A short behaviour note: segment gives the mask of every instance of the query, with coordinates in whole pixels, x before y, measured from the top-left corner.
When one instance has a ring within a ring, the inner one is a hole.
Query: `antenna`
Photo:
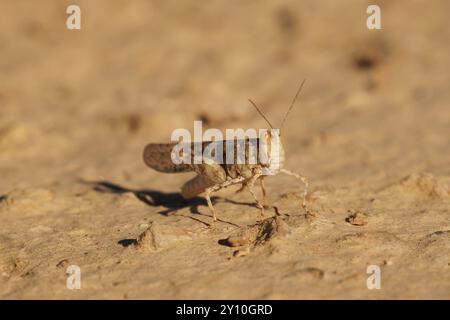
[[[304,79],[298,89],[287,112],[286,113],[281,124],[280,129],[282,128],[286,120],[288,115],[294,106],[297,99],[301,91],[306,80],[307,79]]]
[[[255,102],[251,101],[253,100],[248,99],[249,101],[255,108],[258,112],[264,119],[269,125],[271,129],[274,129],[271,123],[270,122],[265,116],[262,112],[258,107]]]

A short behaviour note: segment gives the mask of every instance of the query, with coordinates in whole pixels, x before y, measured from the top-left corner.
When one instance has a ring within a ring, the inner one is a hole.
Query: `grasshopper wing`
[[[191,165],[187,164],[176,164],[172,161],[171,154],[173,149],[178,143],[169,143],[167,144],[149,144],[144,148],[143,158],[146,165],[152,168],[157,171],[168,173],[174,173],[187,172],[192,171]]]

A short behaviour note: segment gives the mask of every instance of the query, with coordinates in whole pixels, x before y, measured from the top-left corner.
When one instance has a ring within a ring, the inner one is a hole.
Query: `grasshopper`
[[[266,200],[266,192],[264,181],[265,175],[275,175],[281,172],[301,180],[304,185],[304,189],[301,206],[309,216],[310,212],[306,204],[306,199],[308,192],[308,179],[302,175],[283,168],[285,157],[284,150],[280,138],[280,130],[275,130],[270,122],[255,103],[249,99],[249,101],[271,128],[263,135],[255,139],[246,138],[245,141],[239,140],[237,145],[242,142],[245,147],[245,159],[244,163],[223,164],[212,161],[207,161],[200,163],[173,163],[172,152],[179,143],[157,144],[151,143],[146,146],[143,153],[143,158],[146,165],[157,171],[167,173],[194,172],[198,174],[182,186],[181,193],[186,200],[203,193],[214,220],[217,221],[215,209],[211,201],[211,194],[221,189],[232,185],[241,184],[241,188],[237,192],[248,189],[260,211],[261,218],[264,217],[264,212]],[[277,152],[277,157],[269,157],[267,161],[249,162],[249,146],[270,146],[276,140]],[[282,121],[280,128],[282,128],[300,93],[306,80],[304,80],[299,87]],[[193,142],[191,150],[195,148],[194,144],[201,143],[203,148],[216,144],[221,146],[220,151],[230,140]],[[261,203],[254,190],[254,185],[259,180],[263,198]],[[190,154],[191,160],[194,155]],[[235,156],[237,150],[235,146]]]

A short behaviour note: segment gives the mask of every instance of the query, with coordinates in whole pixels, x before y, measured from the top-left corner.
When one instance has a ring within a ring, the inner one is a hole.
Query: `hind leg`
[[[263,198],[263,206],[267,209],[269,206],[267,200],[267,193],[265,188],[264,177],[266,176],[261,176],[259,180]]]
[[[212,193],[218,191],[223,188],[225,188],[231,185],[239,183],[246,179],[242,178],[244,177],[239,177],[232,179],[212,186],[205,189],[204,194],[205,192],[205,197],[208,204],[208,206],[212,214],[214,222],[218,220],[217,219],[215,209],[211,201],[210,197]]]
[[[207,188],[205,191],[205,197],[209,208],[212,214],[214,222],[217,221],[215,209],[212,203],[210,196],[212,192],[211,188]]]

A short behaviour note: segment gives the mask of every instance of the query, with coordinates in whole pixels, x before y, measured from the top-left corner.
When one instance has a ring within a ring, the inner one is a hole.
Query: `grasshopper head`
[[[276,175],[284,165],[284,159],[285,159],[283,146],[281,142],[279,129],[268,129],[261,134],[260,139],[260,149],[261,163],[263,167],[263,175]]]
[[[284,153],[284,149],[281,142],[280,135],[281,129],[275,129],[270,122],[258,107],[251,99],[250,102],[264,119],[270,127],[271,129],[266,130],[260,137],[260,162],[263,167],[263,174],[268,175],[275,175],[280,171],[284,164],[285,155]],[[282,121],[280,128],[282,128],[291,110],[292,110],[306,80],[303,80],[296,93]]]

